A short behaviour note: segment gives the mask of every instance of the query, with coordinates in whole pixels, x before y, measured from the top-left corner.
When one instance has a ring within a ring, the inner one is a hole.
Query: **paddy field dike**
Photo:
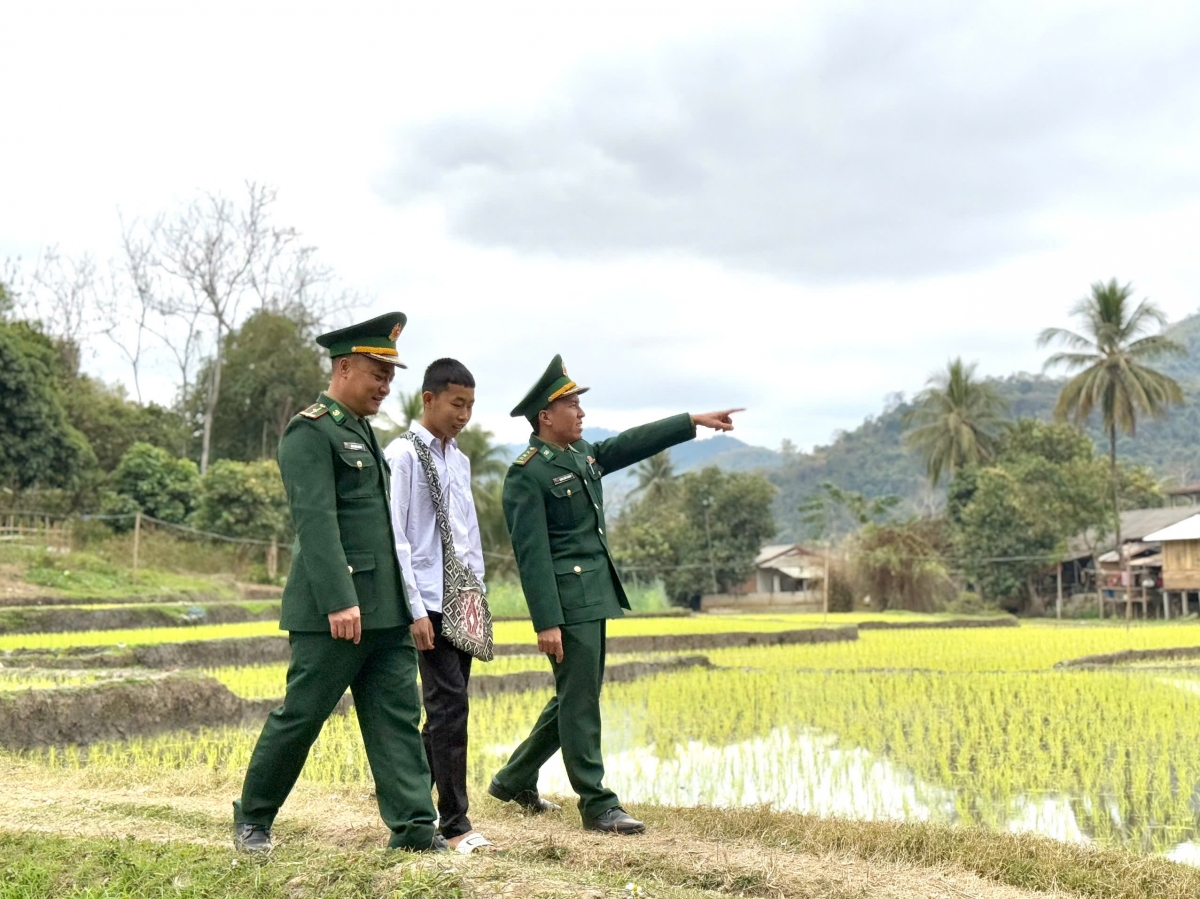
[[[565,812],[531,819],[488,798],[483,789],[549,698],[552,682],[528,620],[496,622],[497,659],[473,668],[470,755],[474,822],[508,853],[479,857],[389,853],[349,696],[328,723],[275,827],[278,848],[266,859],[238,855],[230,844],[230,808],[263,719],[284,692],[288,644],[277,628],[277,600],[8,604],[0,617],[0,897],[632,896],[631,884],[648,897],[750,896],[775,897],[1193,897],[1200,892],[1200,624],[1025,621],[907,614],[677,614],[632,616],[610,623],[604,742],[608,784],[651,826],[643,838],[613,838],[582,832],[562,763],[556,757],[544,769],[541,790],[563,801]]]

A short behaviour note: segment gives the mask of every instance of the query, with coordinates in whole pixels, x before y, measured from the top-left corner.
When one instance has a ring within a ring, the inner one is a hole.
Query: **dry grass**
[[[359,787],[336,790],[301,784],[283,811],[275,829],[288,858],[317,859],[288,880],[287,895],[294,899],[326,894],[361,859],[376,859],[369,871],[356,871],[366,895],[407,894],[398,887],[431,866],[465,896],[618,897],[630,881],[639,884],[650,899],[728,896],[839,899],[962,899],[1027,899],[1084,895],[1111,899],[1195,896],[1200,882],[1197,872],[1161,860],[1137,858],[1115,850],[1090,851],[1037,838],[1013,837],[935,827],[828,821],[765,812],[647,807],[630,809],[646,817],[651,829],[642,837],[618,838],[583,831],[573,811],[533,818],[481,796],[472,815],[477,827],[507,851],[504,855],[440,856],[379,868],[378,853],[387,840],[370,792]],[[121,784],[110,777],[71,776],[3,757],[0,761],[0,778],[6,785],[6,801],[0,811],[0,831],[119,841],[131,836],[154,843],[184,843],[222,851],[228,846],[230,806],[239,784],[224,776],[165,771],[149,782]],[[1066,877],[1056,880],[1048,874],[1058,866],[1075,880],[1082,869],[1090,879],[1071,889]]]

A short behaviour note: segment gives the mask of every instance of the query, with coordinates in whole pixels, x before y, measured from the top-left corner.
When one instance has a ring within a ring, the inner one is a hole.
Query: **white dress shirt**
[[[392,476],[391,510],[397,553],[414,618],[427,617],[429,611],[441,612],[443,603],[444,580],[442,543],[428,483],[412,442],[405,438],[396,438],[384,451]],[[470,461],[453,440],[444,442],[434,437],[419,421],[409,427],[429,447],[447,505],[456,555],[483,581],[484,565],[477,515],[472,495]]]

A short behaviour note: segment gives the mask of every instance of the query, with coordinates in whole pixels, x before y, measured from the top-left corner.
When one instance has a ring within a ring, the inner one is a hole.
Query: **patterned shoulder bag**
[[[493,632],[491,615],[481,581],[458,557],[455,550],[446,500],[429,448],[418,435],[409,431],[401,435],[411,442],[424,471],[435,510],[443,551],[444,591],[442,633],[455,647],[482,661],[491,661],[494,655]]]

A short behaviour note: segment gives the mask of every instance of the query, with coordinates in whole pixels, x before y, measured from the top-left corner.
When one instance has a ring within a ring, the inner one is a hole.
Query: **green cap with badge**
[[[406,315],[401,312],[391,312],[355,325],[322,334],[316,338],[317,343],[328,350],[332,358],[349,354],[359,354],[403,368],[407,367],[399,360],[396,348],[396,342],[406,322]]]
[[[538,413],[558,399],[586,392],[589,388],[579,386],[569,377],[561,355],[555,355],[547,368],[535,385],[510,413],[512,417],[524,416],[536,430]]]

